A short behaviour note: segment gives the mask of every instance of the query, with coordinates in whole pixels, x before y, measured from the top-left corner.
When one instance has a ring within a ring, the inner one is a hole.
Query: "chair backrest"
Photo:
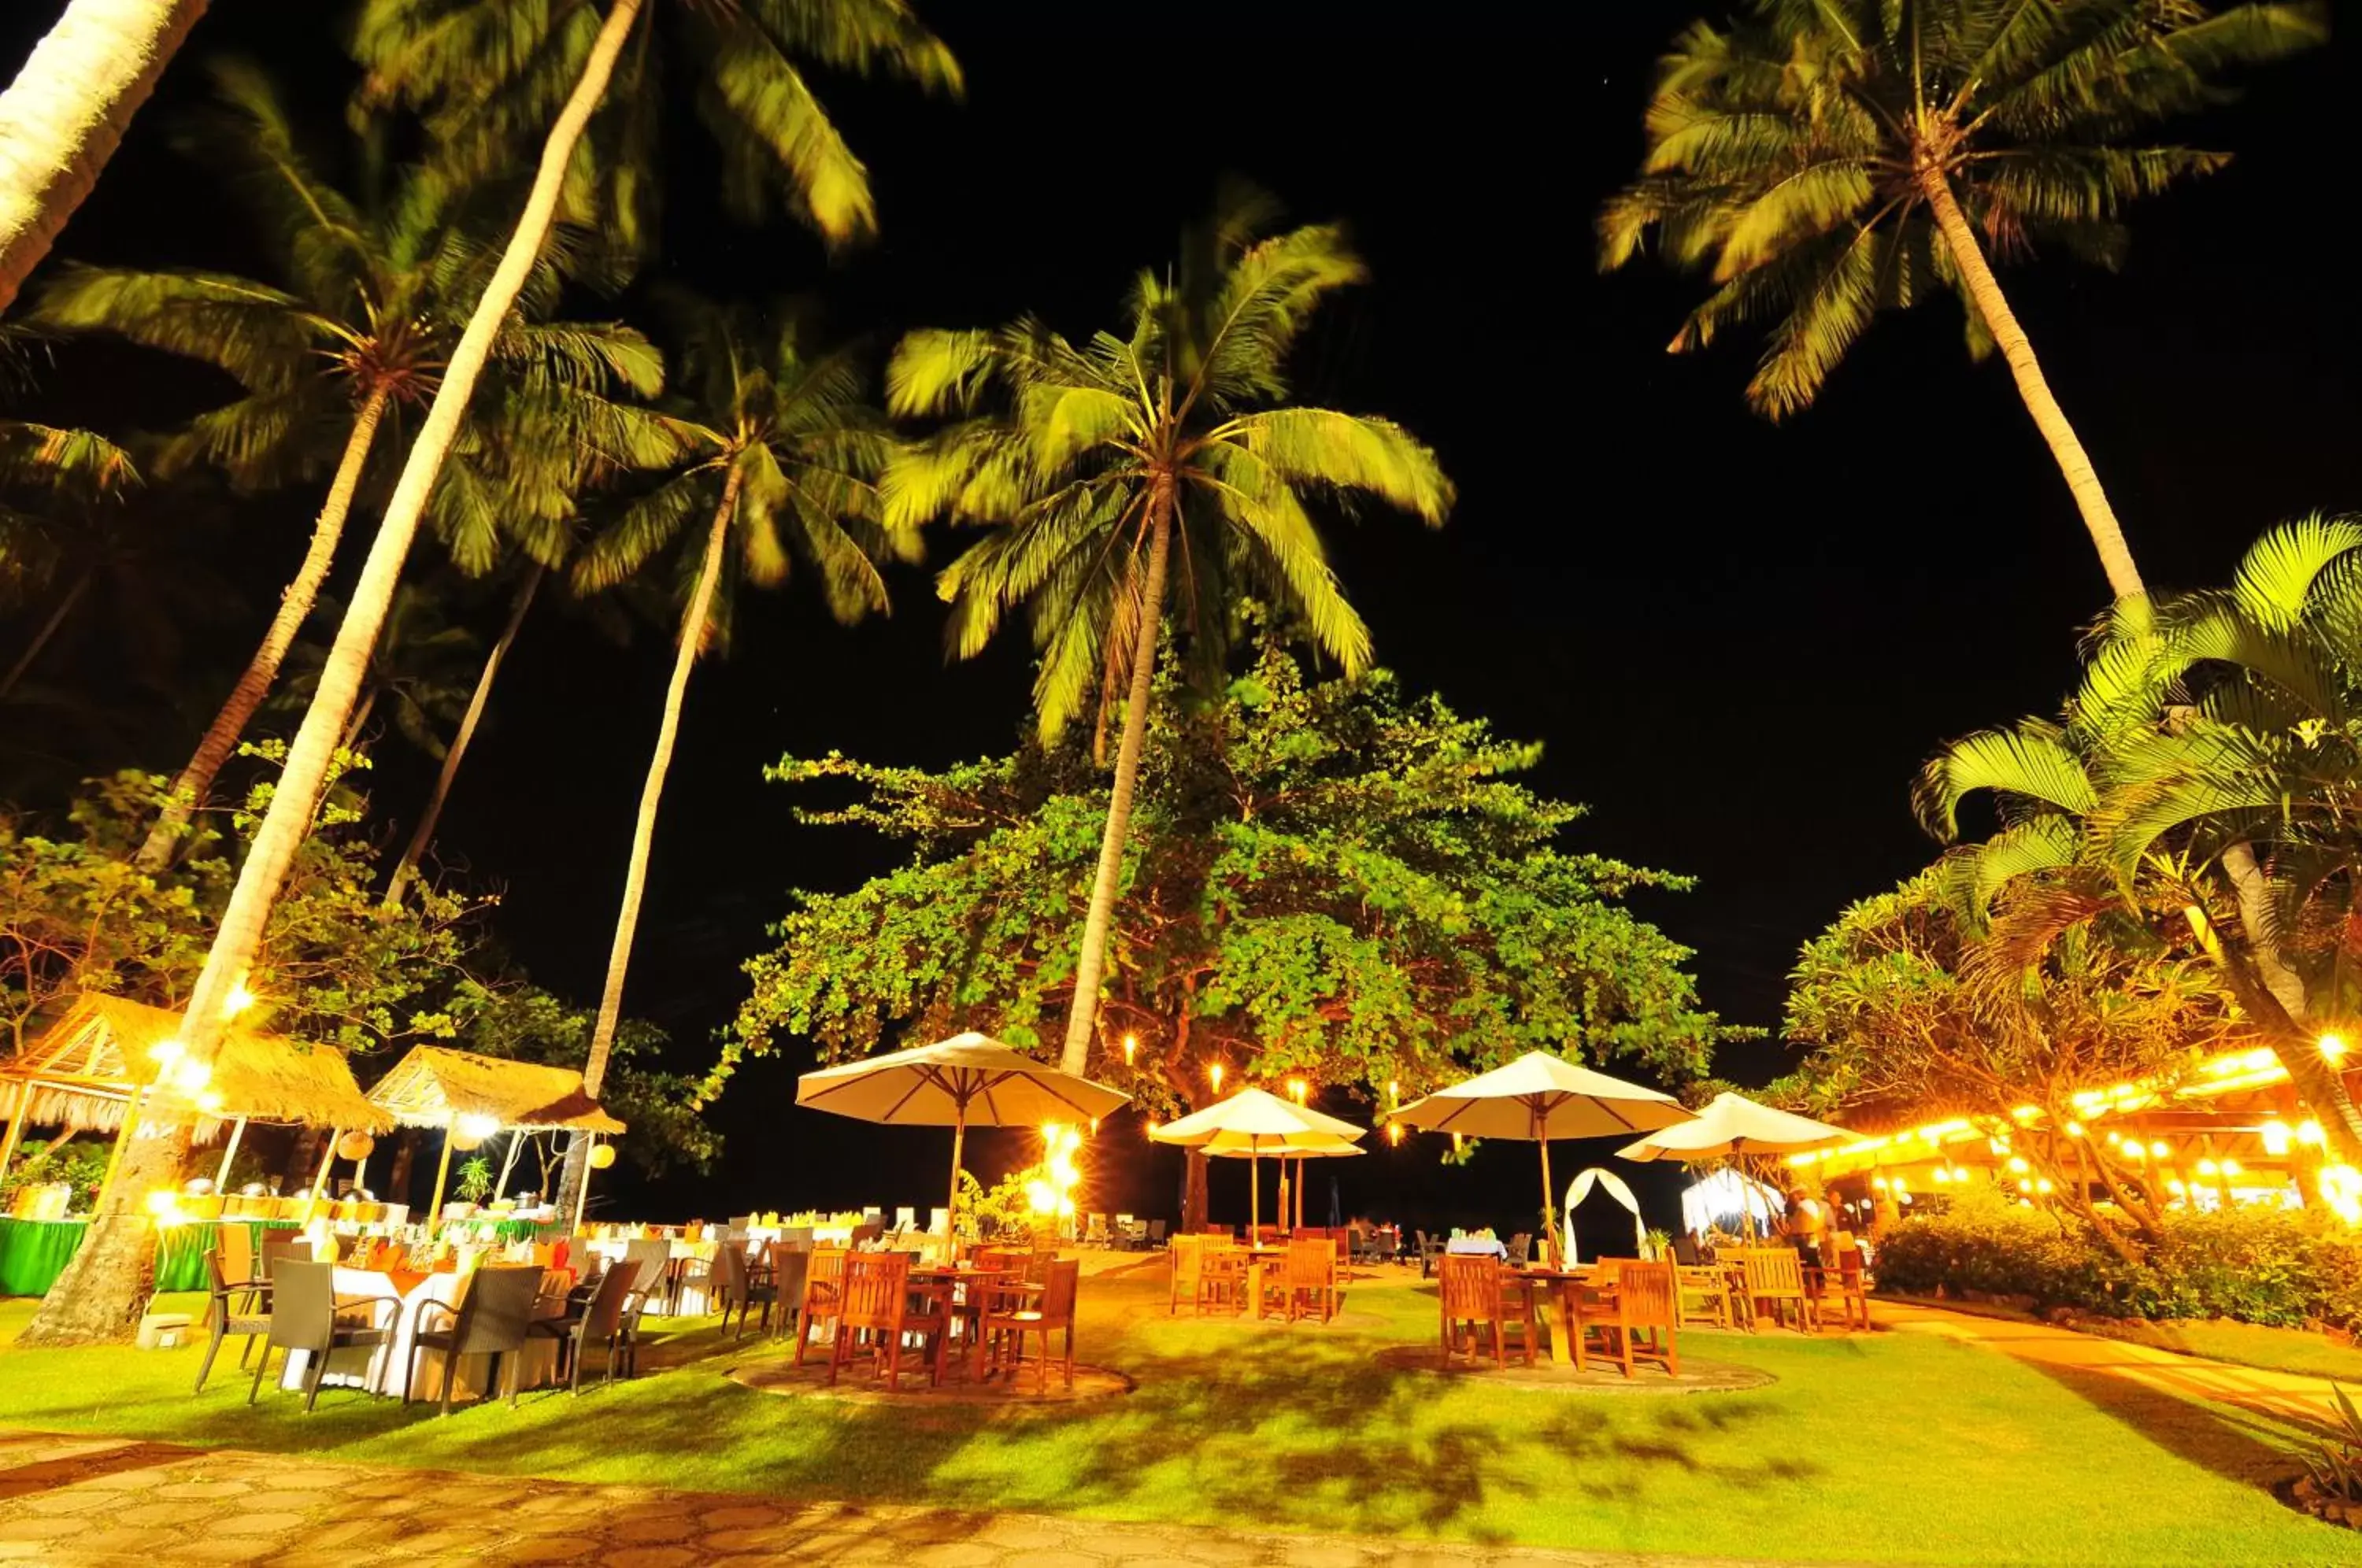
[[[1073,1324],[1076,1313],[1080,1265],[1079,1259],[1053,1263],[1049,1269],[1040,1305],[1043,1323],[1054,1326]]]
[[[1336,1243],[1324,1237],[1290,1242],[1286,1261],[1289,1288],[1324,1286],[1334,1282],[1337,1259]]]
[[[467,1279],[455,1329],[458,1354],[496,1353],[521,1347],[526,1339],[539,1295],[543,1271],[531,1265],[479,1267]]]
[[[282,1254],[272,1280],[270,1339],[273,1344],[324,1353],[332,1343],[335,1320],[333,1265]]]
[[[1783,1248],[1746,1248],[1739,1251],[1747,1288],[1750,1295],[1775,1297],[1803,1296],[1804,1286],[1801,1261],[1793,1250]]]
[[[1087,1215],[1086,1221],[1086,1238],[1103,1241],[1109,1233],[1107,1214],[1095,1212]]]
[[[812,1249],[808,1245],[794,1245],[779,1242],[774,1244],[770,1253],[776,1300],[783,1306],[801,1300],[812,1256]]]
[[[1167,1251],[1175,1286],[1178,1288],[1185,1287],[1201,1276],[1207,1238],[1201,1236],[1177,1235],[1171,1239]]]
[[[262,1232],[258,1261],[259,1277],[273,1278],[277,1263],[286,1257],[308,1262],[312,1256],[311,1242],[297,1230],[273,1229]]]
[[[1675,1264],[1620,1261],[1617,1275],[1617,1307],[1619,1322],[1633,1327],[1674,1329],[1679,1327],[1680,1294]]]
[[[1165,1242],[1167,1237],[1167,1222],[1162,1218],[1147,1220],[1146,1239],[1153,1244],[1162,1243]]]
[[[222,1252],[218,1249],[208,1249],[204,1255],[204,1261],[209,1278],[210,1288],[215,1295],[227,1295],[229,1286],[224,1268]],[[225,1226],[225,1234],[229,1228]]]
[[[601,1279],[597,1292],[585,1310],[583,1320],[583,1332],[587,1342],[602,1342],[613,1339],[619,1331],[627,1301],[634,1289],[631,1271],[616,1268],[608,1270]]]
[[[1201,1226],[1201,1234],[1230,1239],[1234,1235],[1234,1227],[1225,1224],[1208,1223]]]
[[[1694,1236],[1685,1233],[1674,1239],[1672,1245],[1672,1255],[1674,1263],[1683,1266],[1699,1266],[1704,1261],[1696,1240]]]
[[[1491,1321],[1503,1316],[1500,1270],[1497,1261],[1488,1256],[1446,1253],[1440,1263],[1438,1271],[1443,1315],[1450,1321]]]
[[[1514,1233],[1507,1244],[1507,1262],[1522,1266],[1529,1262],[1533,1236],[1529,1232]]]
[[[789,1226],[781,1228],[778,1240],[781,1242],[792,1245],[800,1245],[808,1249],[814,1243],[815,1239],[812,1226]]]
[[[257,1278],[256,1253],[253,1231],[250,1225],[243,1221],[230,1220],[220,1224],[219,1231],[222,1274],[226,1280],[243,1283]]]
[[[623,1266],[631,1274],[635,1281],[633,1288],[645,1292],[651,1291],[661,1282],[670,1260],[670,1242],[662,1238],[634,1240],[627,1242]]]
[[[900,1253],[854,1253],[845,1256],[838,1316],[844,1330],[869,1329],[900,1331],[906,1315],[911,1259]]]
[[[882,1220],[867,1220],[855,1226],[850,1233],[849,1242],[850,1246],[857,1247],[866,1242],[875,1242],[883,1235],[885,1228]]]
[[[734,1305],[744,1301],[748,1293],[748,1268],[744,1242],[724,1242],[717,1249],[713,1264],[713,1275],[717,1293],[724,1303]]]
[[[808,1256],[802,1300],[805,1318],[834,1316],[839,1304],[846,1260],[851,1254],[846,1248],[835,1246],[815,1246]]]

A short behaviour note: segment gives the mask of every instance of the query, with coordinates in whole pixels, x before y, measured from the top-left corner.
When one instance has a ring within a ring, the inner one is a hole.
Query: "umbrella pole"
[[[946,1233],[947,1259],[956,1261],[958,1254],[956,1221],[964,1147],[966,1103],[962,1100],[956,1109],[946,1215]]]
[[[1251,1178],[1251,1196],[1249,1238],[1249,1246],[1260,1245],[1259,1156],[1254,1153],[1251,1143],[1250,1158]]]
[[[17,1100],[4,1134],[0,1134],[0,1177],[5,1177],[6,1169],[18,1146],[27,1119],[26,1110],[31,1086],[28,1083],[19,1087]]]
[[[1561,1255],[1559,1230],[1553,1209],[1553,1188],[1551,1171],[1548,1142],[1547,1138],[1539,1138],[1543,1199],[1542,1219],[1545,1234],[1544,1260],[1551,1266],[1558,1267]],[[1538,1131],[1540,1119],[1537,1117]]]
[[[438,1221],[450,1166],[456,1131],[457,1112],[447,1121],[446,1132],[427,1221],[430,1232]]]

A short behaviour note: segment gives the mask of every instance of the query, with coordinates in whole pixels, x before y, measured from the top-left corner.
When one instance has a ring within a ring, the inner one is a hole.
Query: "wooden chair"
[[[1207,1241],[1204,1237],[1186,1234],[1173,1236],[1167,1249],[1169,1268],[1168,1315],[1177,1315],[1179,1303],[1186,1297],[1191,1301],[1194,1310],[1201,1308],[1202,1267]]]
[[[304,1375],[304,1411],[313,1410],[332,1351],[392,1344],[396,1334],[402,1302],[393,1297],[337,1300],[334,1295],[332,1265],[282,1253],[275,1262],[268,1333],[249,1390],[249,1405],[256,1399],[274,1347],[289,1353],[304,1351],[308,1358]],[[348,1308],[390,1306],[392,1310],[382,1324],[361,1325],[345,1320],[339,1316]]]
[[[1438,1266],[1442,1325],[1442,1344],[1448,1357],[1462,1353],[1481,1354],[1488,1338],[1492,1356],[1505,1370],[1508,1364],[1506,1338],[1510,1330],[1521,1330],[1518,1336],[1524,1364],[1532,1366],[1537,1332],[1532,1292],[1520,1282],[1507,1282],[1498,1261],[1490,1257],[1445,1254]]]
[[[540,1296],[543,1271],[535,1266],[479,1267],[467,1280],[457,1308],[429,1297],[419,1300],[403,1376],[403,1403],[409,1403],[419,1355],[429,1349],[443,1353],[439,1397],[442,1415],[450,1413],[458,1359],[480,1353],[495,1358],[484,1395],[492,1397],[504,1375],[509,1403],[513,1408],[522,1375],[516,1359],[533,1336],[535,1304]],[[428,1328],[428,1313],[440,1314],[445,1320],[439,1327]]]
[[[1683,1326],[1703,1323],[1727,1329],[1734,1326],[1734,1307],[1728,1276],[1721,1267],[1711,1265],[1676,1265]]]
[[[844,1247],[817,1246],[811,1252],[799,1309],[798,1339],[795,1355],[796,1364],[801,1365],[816,1328],[822,1322],[835,1324],[841,1302],[843,1281],[848,1252]]]
[[[224,1340],[230,1335],[242,1335],[241,1369],[258,1339],[267,1342],[270,1328],[270,1283],[241,1277],[233,1281],[226,1274],[221,1250],[208,1250],[204,1260],[209,1276],[211,1297],[207,1318],[211,1337],[196,1379],[194,1392],[202,1392]],[[224,1234],[242,1227],[224,1226]]]
[[[1266,1271],[1264,1282],[1265,1303],[1257,1304],[1259,1310],[1275,1297],[1290,1322],[1316,1309],[1324,1326],[1335,1313],[1339,1291],[1336,1245],[1324,1237],[1290,1242],[1283,1269]]]
[[[856,1342],[865,1334],[870,1337],[874,1370],[882,1364],[889,1390],[898,1390],[904,1339],[912,1335],[933,1342],[929,1353],[931,1381],[939,1381],[946,1320],[942,1316],[911,1311],[911,1258],[899,1253],[855,1253],[846,1255],[840,1287],[835,1335],[832,1349],[829,1381],[833,1386]]]
[[[1226,1240],[1200,1238],[1199,1286],[1196,1308],[1201,1314],[1209,1309],[1236,1314],[1242,1307],[1252,1261],[1247,1250]]]
[[[1738,1249],[1744,1277],[1743,1293],[1750,1304],[1754,1321],[1759,1324],[1767,1309],[1776,1324],[1784,1326],[1789,1308],[1794,1309],[1800,1332],[1817,1329],[1817,1306],[1806,1289],[1799,1254],[1786,1247]]]
[[[1836,1251],[1833,1264],[1806,1273],[1806,1283],[1816,1319],[1825,1320],[1830,1296],[1837,1297],[1842,1326],[1850,1332],[1857,1325],[1865,1331],[1871,1328],[1866,1279],[1859,1247]]]
[[[1025,1335],[1037,1332],[1042,1336],[1041,1353],[1037,1365],[1037,1391],[1046,1395],[1048,1369],[1051,1360],[1050,1335],[1063,1330],[1065,1387],[1073,1390],[1076,1361],[1075,1330],[1080,1263],[1071,1260],[1054,1264],[1038,1296],[995,1289],[989,1295],[981,1321],[977,1353],[980,1360],[989,1344],[996,1367],[1003,1345],[1013,1346],[1016,1358],[1021,1361]]]
[[[1675,1264],[1619,1260],[1612,1307],[1604,1310],[1597,1321],[1603,1334],[1603,1353],[1618,1362],[1627,1378],[1633,1375],[1636,1360],[1654,1361],[1665,1366],[1669,1375],[1679,1376],[1678,1332],[1681,1317],[1681,1287]]]

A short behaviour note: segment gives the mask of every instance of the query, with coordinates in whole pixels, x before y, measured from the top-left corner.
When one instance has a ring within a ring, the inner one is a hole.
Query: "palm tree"
[[[2142,583],[2104,491],[1993,274],[1986,248],[2003,259],[2046,244],[2107,265],[2122,252],[2126,204],[2223,165],[2227,155],[2140,139],[2163,120],[2220,102],[2223,72],[2290,53],[2325,38],[2324,11],[2313,4],[2245,4],[2213,16],[2195,0],[1751,0],[1743,21],[1724,28],[1693,23],[1661,62],[1641,177],[1606,204],[1599,221],[1604,268],[1622,266],[1653,236],[1673,264],[1709,271],[1716,291],[1689,315],[1671,348],[1701,348],[1731,324],[1769,322],[1771,342],[1748,392],[1751,403],[1774,419],[1805,407],[1877,311],[1950,292],[1964,300],[1972,355],[1998,348],[2072,492],[2116,598],[2142,592]]]
[[[51,587],[76,527],[56,516],[61,500],[83,507],[117,497],[141,481],[137,467],[125,450],[94,433],[0,417],[0,611],[14,610]],[[0,672],[0,700],[6,697],[55,635],[91,585],[89,573],[76,573],[64,591],[54,596],[41,622],[16,658]],[[36,338],[21,324],[0,324],[0,390],[14,390],[23,380]],[[30,501],[30,506],[19,506],[12,497]]]
[[[381,703],[396,732],[423,753],[440,761],[447,753],[442,727],[456,724],[464,712],[481,643],[473,631],[447,618],[448,589],[407,582],[399,587],[372,656],[359,697],[340,743],[347,751],[359,747]],[[310,701],[331,651],[326,644],[298,642],[289,654],[287,680],[272,705],[300,712]],[[333,626],[342,609],[331,599],[324,599],[320,607],[325,623]]]
[[[760,588],[781,584],[796,559],[817,575],[825,603],[842,624],[889,608],[879,558],[918,559],[918,532],[884,527],[875,482],[891,445],[880,420],[861,403],[862,376],[848,353],[806,358],[792,326],[766,336],[749,315],[680,298],[682,385],[695,405],[681,420],[696,456],[668,480],[626,509],[582,551],[571,576],[580,591],[613,588],[666,550],[678,547],[679,579],[688,589],[674,664],[635,822],[610,961],[583,1071],[587,1091],[599,1093],[613,1048],[646,878],[657,814],[678,734],[689,679],[698,655],[720,642],[732,616],[716,613],[732,578]],[[559,1207],[572,1204],[588,1144],[570,1143]]]
[[[212,166],[227,168],[255,209],[286,286],[213,273],[71,268],[40,293],[33,320],[56,331],[105,334],[212,364],[238,381],[241,396],[194,419],[163,446],[157,468],[165,477],[198,462],[219,468],[241,489],[259,490],[334,471],[303,558],[253,654],[184,765],[137,856],[141,869],[159,871],[169,860],[270,689],[333,565],[344,525],[369,476],[381,425],[432,398],[447,355],[484,280],[484,250],[466,209],[436,174],[413,171],[381,204],[357,202],[315,173],[268,79],[249,62],[213,63],[220,110],[190,146]],[[548,321],[561,282],[556,267],[544,267],[524,292],[524,307],[493,343],[495,368],[548,405],[538,415],[562,423],[613,386],[650,396],[661,389],[661,360],[636,331],[612,324]],[[475,424],[505,406],[490,398],[476,404]]]
[[[1087,1062],[1176,544],[1184,588],[1176,616],[1198,668],[1220,668],[1235,598],[1250,591],[1300,620],[1312,642],[1353,673],[1369,663],[1368,631],[1341,592],[1306,502],[1308,494],[1369,494],[1440,526],[1452,491],[1431,452],[1391,421],[1287,403],[1285,360],[1313,312],[1330,293],[1364,278],[1363,264],[1334,226],[1311,226],[1267,236],[1272,204],[1243,189],[1225,193],[1209,226],[1187,238],[1176,268],[1136,280],[1122,336],[1100,332],[1078,348],[1030,316],[994,332],[923,330],[906,337],[889,366],[889,411],[900,415],[967,414],[894,461],[885,485],[889,525],[914,525],[936,517],[991,530],[941,574],[939,591],[954,607],[948,635],[959,657],[979,653],[1009,613],[1023,608],[1042,659],[1033,691],[1042,735],[1054,738],[1096,692],[1103,717],[1126,692],[1107,824],[1087,910],[1061,1064],[1079,1073]]]
[[[1957,805],[1971,792],[1990,791],[1999,802],[2003,826],[1960,862],[1981,903],[2023,878],[2061,879],[2083,891],[2053,906],[2066,919],[2123,900],[2138,884],[2169,880],[2191,889],[2182,900],[2192,933],[2315,1113],[2341,1160],[2362,1164],[2362,1112],[2318,1050],[2309,1020],[2346,1015],[2356,999],[2341,936],[2362,892],[2362,661],[2352,652],[2362,627],[2362,525],[2312,519],[2272,531],[2249,550],[2231,589],[2121,607],[2094,650],[2065,724],[2033,722],[1970,736],[1944,749],[1924,772],[1917,795],[1923,818],[1942,837],[1957,834]],[[2206,868],[2220,865],[2235,920],[2219,923],[2207,914]]]
[[[36,47],[0,100],[0,312],[5,312],[75,209],[86,198],[136,113],[207,5],[209,0],[71,0],[62,17]]]
[[[315,697],[296,734],[191,997],[181,1036],[190,1061],[208,1066],[222,1036],[228,997],[258,949],[268,917],[317,811],[372,646],[480,378],[545,251],[587,133],[650,0],[557,0],[522,8],[507,0],[365,0],[354,35],[375,92],[422,106],[456,155],[509,157],[532,133],[542,133],[541,151],[518,219],[456,345],[387,503]],[[869,209],[866,173],[850,155],[816,159],[813,148],[843,144],[792,61],[805,59],[864,74],[877,69],[948,87],[957,83],[949,55],[898,0],[736,0],[729,6],[664,0],[713,44],[692,61],[703,74],[709,122],[731,130],[728,168],[747,172],[778,161],[796,202],[823,231],[858,232]],[[154,1232],[142,1215],[113,1198],[19,1340],[29,1345],[120,1337],[133,1325],[139,1277],[152,1256]],[[138,1142],[110,1193],[140,1192],[173,1170],[185,1146],[187,1120],[172,1136]],[[624,99],[625,145],[644,149],[663,109],[656,78],[635,64]]]

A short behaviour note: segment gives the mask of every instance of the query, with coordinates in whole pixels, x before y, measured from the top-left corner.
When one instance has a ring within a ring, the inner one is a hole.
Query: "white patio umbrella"
[[[1128,1101],[1128,1094],[1046,1066],[982,1034],[971,1031],[944,1041],[802,1075],[798,1081],[797,1104],[877,1123],[951,1127],[955,1129],[948,1211],[955,1220],[965,1132],[969,1125],[1014,1126],[1098,1119]]]
[[[1397,1120],[1416,1128],[1482,1137],[1533,1141],[1540,1146],[1543,1232],[1551,1252],[1558,1252],[1549,1154],[1549,1141],[1655,1131],[1692,1120],[1693,1114],[1670,1095],[1576,1066],[1548,1053],[1532,1052],[1504,1066],[1432,1093],[1393,1113]]]
[[[1845,1130],[1756,1102],[1734,1092],[1717,1095],[1692,1121],[1659,1130],[1617,1152],[1619,1157],[1638,1161],[1674,1160],[1698,1164],[1741,1154],[1777,1155],[1820,1148],[1854,1137]]]
[[[1365,1153],[1353,1145],[1367,1131],[1254,1088],[1239,1090],[1220,1102],[1154,1130],[1149,1134],[1153,1141],[1194,1148],[1217,1157],[1248,1157],[1251,1161],[1251,1238],[1260,1230],[1259,1157],[1338,1157]]]

